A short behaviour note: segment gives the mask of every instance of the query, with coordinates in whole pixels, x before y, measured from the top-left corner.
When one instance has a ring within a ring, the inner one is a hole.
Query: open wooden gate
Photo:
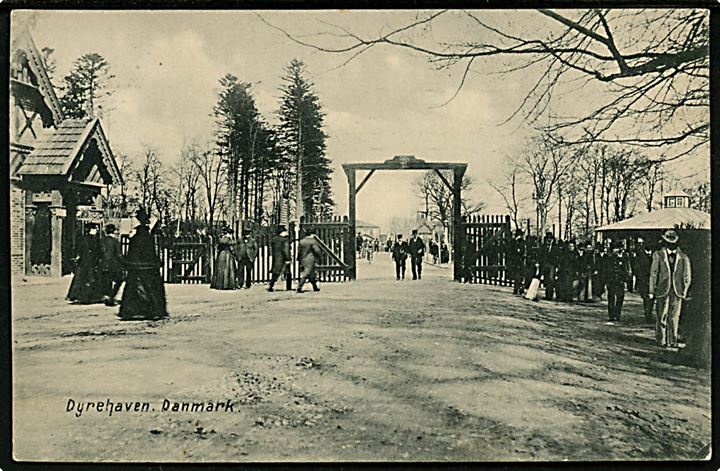
[[[506,259],[506,243],[511,235],[510,217],[494,215],[476,215],[469,218],[464,218],[463,222],[464,248],[463,259],[464,263],[464,278],[468,278],[471,283],[478,283],[498,285],[512,285],[512,280],[508,277]]]

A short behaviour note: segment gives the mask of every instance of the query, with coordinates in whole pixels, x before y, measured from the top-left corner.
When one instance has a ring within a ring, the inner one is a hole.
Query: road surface
[[[63,299],[70,279],[17,281],[13,287],[13,397],[14,455],[18,460],[125,461],[282,461],[377,460],[424,461],[501,460],[694,459],[706,456],[710,433],[710,373],[675,364],[675,355],[654,348],[652,328],[642,323],[638,297],[628,294],[623,325],[607,325],[605,304],[585,305],[527,301],[511,294],[511,288],[453,283],[447,269],[426,265],[422,281],[396,281],[389,256],[381,252],[372,263],[358,261],[358,281],[323,285],[320,293],[265,292],[263,285],[231,292],[213,291],[205,285],[166,285],[170,320],[155,322],[119,322],[114,316],[118,307],[68,305]]]

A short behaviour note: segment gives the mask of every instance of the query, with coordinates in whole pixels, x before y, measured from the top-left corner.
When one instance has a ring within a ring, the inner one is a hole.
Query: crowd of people
[[[168,317],[164,285],[160,272],[160,261],[156,253],[153,237],[150,233],[150,218],[144,210],[140,209],[136,215],[137,223],[130,238],[128,252],[123,257],[119,240],[117,227],[112,224],[106,226],[104,235],[99,234],[97,224],[88,223],[88,234],[80,238],[78,244],[74,275],[66,297],[69,302],[79,304],[103,303],[107,306],[113,306],[117,303],[116,297],[123,283],[125,287],[120,302],[119,317],[124,320],[146,319],[160,319]]]
[[[537,286],[542,283],[544,290],[544,299],[566,302],[598,302],[606,295],[609,320],[614,323],[621,321],[625,292],[637,290],[643,301],[644,318],[649,323],[655,323],[656,339],[660,347],[675,350],[683,346],[678,337],[678,330],[683,301],[687,296],[691,281],[691,266],[689,258],[678,246],[679,236],[675,230],[666,230],[655,246],[638,237],[634,250],[627,250],[623,241],[606,239],[603,243],[578,243],[573,240],[556,240],[552,233],[548,232],[540,244],[534,236],[525,237],[524,231],[518,230],[506,245],[506,257],[509,276],[513,282],[513,293],[538,300]]]

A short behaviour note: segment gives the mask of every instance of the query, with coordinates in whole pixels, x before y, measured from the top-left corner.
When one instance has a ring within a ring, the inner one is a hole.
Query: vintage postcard
[[[12,381],[12,455],[18,462],[383,462],[705,460],[711,458],[710,251],[711,243],[709,11],[704,9],[624,9],[452,10],[14,10],[11,15],[9,70],[9,164]]]

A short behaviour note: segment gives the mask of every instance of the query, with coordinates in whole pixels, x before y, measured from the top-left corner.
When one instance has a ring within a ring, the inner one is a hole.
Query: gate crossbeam
[[[348,240],[349,254],[346,262],[349,266],[349,279],[356,279],[356,261],[355,257],[356,245],[355,239],[356,227],[356,195],[366,183],[375,170],[434,170],[453,195],[453,246],[455,255],[454,260],[454,278],[459,281],[461,273],[457,255],[462,247],[461,196],[461,181],[467,167],[467,163],[447,162],[427,162],[412,155],[399,155],[380,163],[347,163],[342,165],[348,180],[348,214],[350,225],[350,233]],[[366,170],[370,171],[361,182],[359,186],[356,186],[356,174],[357,170]],[[439,170],[453,170],[453,183],[451,184]]]

